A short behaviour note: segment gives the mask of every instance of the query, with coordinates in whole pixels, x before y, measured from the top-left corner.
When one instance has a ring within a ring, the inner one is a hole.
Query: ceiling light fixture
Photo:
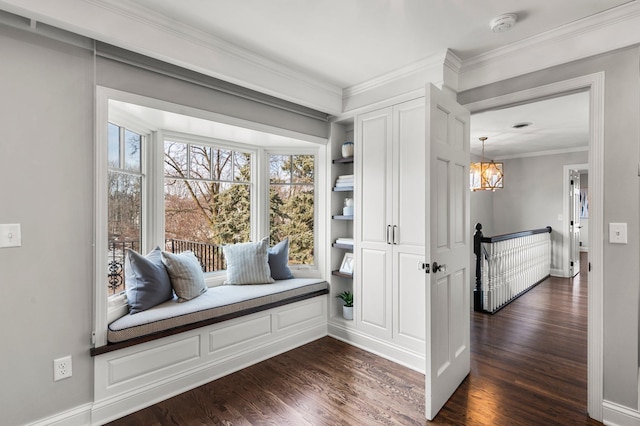
[[[510,14],[503,14],[498,16],[493,19],[490,23],[491,30],[495,33],[500,33],[508,31],[514,26],[517,20],[517,15],[509,13]]]
[[[519,129],[527,127],[533,124],[530,122],[520,122],[512,125],[511,127],[515,129]]]
[[[471,163],[470,168],[470,188],[473,192],[480,190],[489,190],[494,191],[503,188],[503,163],[499,162],[497,163],[493,161],[485,162],[484,155],[484,144],[488,137],[481,137],[479,138],[482,143],[482,162]]]

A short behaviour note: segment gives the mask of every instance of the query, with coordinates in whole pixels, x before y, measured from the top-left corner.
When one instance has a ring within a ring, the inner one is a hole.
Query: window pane
[[[109,197],[108,208],[108,225],[109,263],[108,268],[109,294],[114,294],[124,290],[124,257],[127,247],[139,251],[140,247],[142,223],[141,217],[142,209],[142,177],[134,176],[124,173],[110,171],[108,175],[108,193]]]
[[[190,250],[194,252],[199,259],[206,273],[226,269],[222,252],[222,245],[249,241],[251,232],[250,179],[251,155],[206,145],[184,144],[166,141],[165,146],[165,249],[175,252]],[[185,166],[188,166],[189,176],[186,175]]]
[[[115,168],[120,168],[120,127],[109,122],[108,127],[108,167]]]
[[[238,152],[234,152],[234,180],[242,182],[251,182],[251,158],[250,154]]]
[[[164,170],[165,176],[182,177],[187,177],[187,149],[188,145],[187,144],[168,141],[165,141],[165,157]]]
[[[233,164],[232,162],[233,158],[232,151],[219,149],[214,148],[212,151],[213,155],[213,174],[212,178],[215,180],[232,181],[233,179]]]
[[[202,182],[165,179],[165,239],[183,239],[193,241],[212,242],[215,236],[208,219],[211,215],[208,210],[211,201],[206,185]]]
[[[190,177],[198,179],[211,179],[211,148],[206,146],[199,146],[191,145],[190,165]]]
[[[270,155],[270,182],[274,184],[281,183],[288,183],[291,181],[290,174],[290,168],[291,164],[289,160],[291,156],[281,155]]]
[[[124,169],[126,170],[140,172],[141,170],[141,143],[142,139],[141,135],[125,129],[124,136],[125,137],[124,144]]]
[[[270,236],[272,245],[282,240],[289,236],[290,244],[289,256],[291,264],[314,264],[314,187],[310,185],[271,185],[270,190]]]
[[[297,155],[291,157],[292,181],[294,183],[314,183],[314,156],[310,155]]]

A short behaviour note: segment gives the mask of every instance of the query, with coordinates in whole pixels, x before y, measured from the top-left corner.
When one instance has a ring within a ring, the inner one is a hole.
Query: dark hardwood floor
[[[494,315],[472,314],[472,338],[471,373],[432,423],[424,420],[424,376],[365,351],[327,337],[250,367],[115,421],[111,425],[375,425],[379,424],[412,425],[426,424],[449,425],[598,425],[586,414],[587,300],[586,272],[573,279],[550,278]]]

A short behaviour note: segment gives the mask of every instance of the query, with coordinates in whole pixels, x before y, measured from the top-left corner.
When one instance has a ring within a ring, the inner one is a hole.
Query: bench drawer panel
[[[325,309],[325,305],[323,302],[326,298],[322,297],[318,297],[309,300],[305,303],[286,310],[275,313],[276,325],[276,330],[282,330],[294,326],[299,325],[307,321],[316,320],[326,317]]]
[[[245,344],[255,339],[265,336],[270,335],[272,331],[271,324],[271,316],[267,314],[256,318],[220,328],[209,333],[209,351],[213,352],[228,348],[238,344]]]
[[[117,358],[108,361],[108,369],[109,385],[115,385],[122,382],[143,376],[147,374],[171,367],[175,367],[179,364],[200,358],[200,336],[194,336],[185,339]]]

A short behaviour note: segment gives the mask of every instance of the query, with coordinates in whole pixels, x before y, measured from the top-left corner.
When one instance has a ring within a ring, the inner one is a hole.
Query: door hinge
[[[91,344],[94,345],[96,344],[96,333],[94,330],[91,334]]]
[[[574,261],[571,261],[570,264],[571,267],[575,266],[574,265]]]
[[[591,264],[592,263],[588,262],[588,271],[591,272]]]
[[[574,181],[572,180],[570,180],[570,185],[573,186],[574,185]]]

